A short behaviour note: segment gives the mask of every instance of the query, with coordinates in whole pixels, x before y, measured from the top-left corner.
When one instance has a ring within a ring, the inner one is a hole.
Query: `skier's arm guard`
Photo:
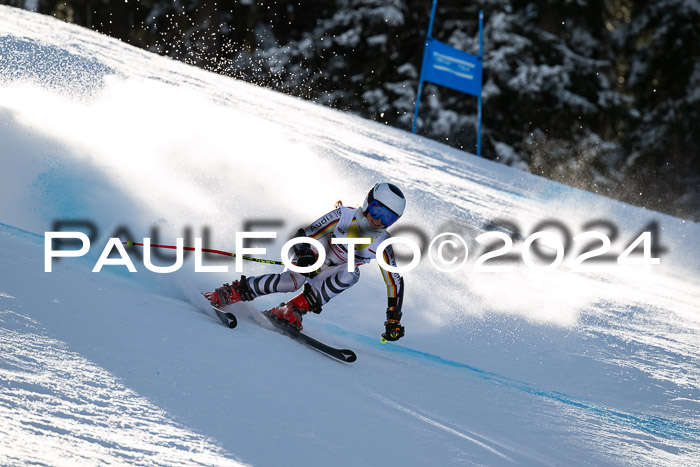
[[[399,291],[397,297],[388,297],[388,304],[386,313],[387,317],[387,320],[392,320],[400,322],[402,315],[402,310],[401,312],[403,298],[404,286],[404,282],[403,278],[399,278]]]
[[[382,276],[387,287],[388,306],[387,307],[387,319],[400,320],[403,295],[404,283],[403,278],[397,273],[392,273],[380,267]],[[384,251],[383,256],[385,263],[393,267],[396,267],[396,263],[393,251],[390,244]]]

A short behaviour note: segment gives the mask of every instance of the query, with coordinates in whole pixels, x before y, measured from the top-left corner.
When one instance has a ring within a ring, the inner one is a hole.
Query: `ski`
[[[214,306],[204,295],[204,293],[200,294],[206,301],[206,302],[217,315],[224,325],[232,329],[237,326],[237,321],[236,317],[232,313],[224,311]]]
[[[224,311],[215,307],[206,297],[204,293],[200,292],[198,289],[190,280],[183,276],[176,276],[176,282],[181,288],[190,303],[196,307],[200,311],[211,317],[211,313],[207,310],[211,308],[224,325],[232,329],[237,326],[237,319],[232,313]]]
[[[290,324],[280,320],[270,314],[269,311],[260,311],[267,319],[279,332],[303,344],[338,360],[349,363],[356,361],[357,357],[353,351],[348,349],[341,349],[330,346],[311,337],[299,331]]]
[[[236,317],[232,313],[223,311],[216,307],[210,304],[211,308],[215,311],[218,317],[219,317],[223,324],[232,329],[237,326],[237,321]]]
[[[216,312],[216,316],[218,316],[222,323],[232,329],[239,325],[235,315],[226,311],[220,310],[213,305],[208,305]]]

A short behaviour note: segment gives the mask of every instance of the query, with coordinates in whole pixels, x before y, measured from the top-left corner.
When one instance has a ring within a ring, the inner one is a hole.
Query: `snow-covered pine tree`
[[[620,124],[620,140],[624,149],[619,169],[623,172],[629,189],[620,196],[633,203],[665,211],[671,206],[675,206],[672,213],[700,221],[700,133],[697,129],[700,116],[700,2],[684,0],[627,1],[617,0],[619,24],[615,27],[613,44],[618,75],[618,88],[629,98],[632,118]]]

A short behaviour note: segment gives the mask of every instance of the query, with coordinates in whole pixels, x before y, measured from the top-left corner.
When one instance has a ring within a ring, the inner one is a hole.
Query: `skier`
[[[230,284],[226,284],[205,295],[213,305],[218,308],[241,301],[249,301],[259,296],[275,293],[298,291],[303,285],[303,292],[292,299],[270,310],[270,314],[295,326],[297,330],[302,330],[302,315],[309,312],[320,313],[324,304],[359,281],[360,274],[359,266],[376,259],[376,247],[391,235],[385,230],[397,221],[404,211],[406,202],[404,195],[398,187],[389,183],[377,183],[368,193],[360,209],[341,206],[323,216],[307,227],[298,231],[295,237],[311,237],[322,243],[327,258],[320,268],[310,273],[302,274],[290,270],[280,273],[249,277],[244,276]],[[402,315],[403,280],[399,274],[380,269],[387,287],[388,304],[386,312],[385,331],[381,337],[394,342],[404,336],[404,327],[400,322]],[[310,244],[302,243],[294,246],[295,257],[293,261],[299,268],[315,264],[318,254]],[[348,247],[353,248],[352,244],[332,244],[331,238],[354,238],[365,237],[371,239],[371,244],[355,244],[354,271],[348,272]],[[390,266],[396,267],[393,251],[390,244],[384,251],[383,258]]]

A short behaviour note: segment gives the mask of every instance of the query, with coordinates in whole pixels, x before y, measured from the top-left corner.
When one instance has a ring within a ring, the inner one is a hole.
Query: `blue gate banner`
[[[429,37],[426,41],[423,63],[422,79],[443,86],[480,97],[482,80],[482,62],[481,57],[464,52]]]

